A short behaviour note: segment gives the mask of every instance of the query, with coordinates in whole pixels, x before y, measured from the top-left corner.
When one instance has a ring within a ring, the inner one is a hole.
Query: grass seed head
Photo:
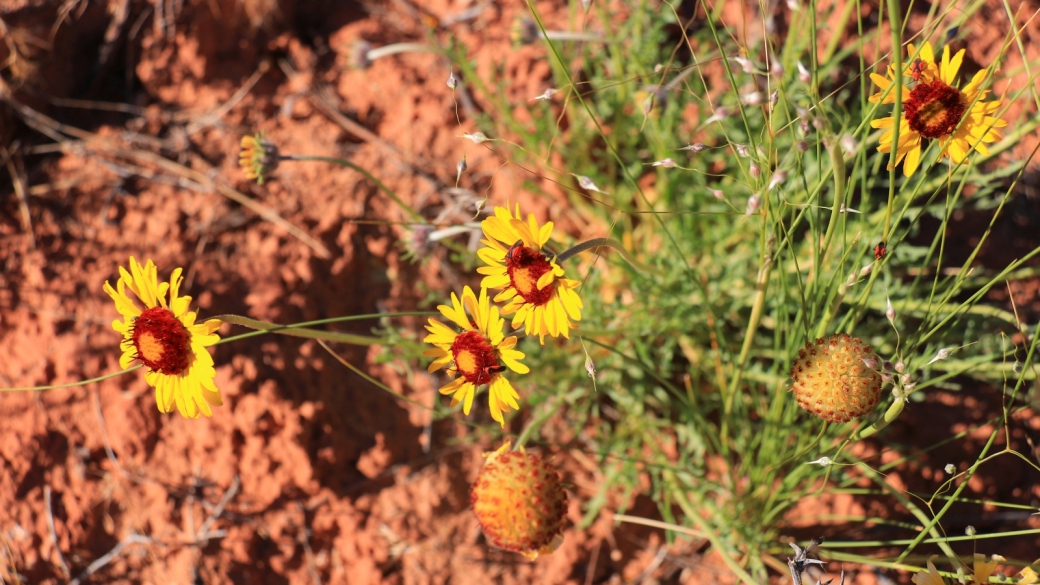
[[[790,375],[793,381],[793,391],[800,407],[829,422],[845,422],[868,413],[879,403],[882,385],[882,376],[877,372],[865,366],[863,360],[873,357],[873,349],[858,339],[845,334],[839,334],[806,343],[792,366]]]
[[[538,456],[521,451],[510,451],[508,442],[496,452],[486,454],[487,460],[471,489],[470,496],[472,508],[488,541],[498,548],[520,553],[532,559],[541,554],[552,552],[559,543],[564,526],[567,507],[567,495],[554,468]]]

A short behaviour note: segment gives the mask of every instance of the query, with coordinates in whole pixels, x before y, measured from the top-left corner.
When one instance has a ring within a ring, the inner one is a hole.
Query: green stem
[[[144,366],[137,364],[126,369],[89,379],[71,383],[58,385],[52,385],[29,387],[0,388],[0,392],[33,391],[37,391],[57,389],[72,388],[82,386],[120,376],[139,369]]]
[[[638,270],[644,272],[660,275],[666,275],[664,271],[647,266],[639,261],[625,248],[621,242],[613,238],[596,238],[580,243],[565,251],[558,255],[556,260],[561,263],[574,256],[584,251],[599,247],[608,247],[617,251],[625,261]]]
[[[421,214],[414,210],[402,200],[398,196],[394,191],[390,189],[381,181],[364,168],[349,161],[340,158],[310,155],[282,155],[279,160],[306,161],[313,161],[326,162],[334,164],[354,170],[360,173],[372,182],[404,210],[415,219],[423,223],[427,223]]]
[[[820,255],[821,264],[815,268],[818,272],[830,250],[841,211],[845,201],[846,187],[846,171],[840,143],[835,139],[829,150],[832,168],[832,174],[834,182],[834,197],[829,221],[824,237],[824,243]],[[829,310],[825,309],[825,314],[818,324],[815,337],[821,337],[826,333],[833,315]]]
[[[291,336],[339,342],[363,346],[377,345],[385,342],[381,338],[345,333],[318,330],[303,328],[296,325],[282,325],[248,318],[232,314],[226,314],[213,317],[221,321],[250,328],[255,330]]]
[[[902,102],[903,77],[901,36],[902,32],[900,6],[900,0],[887,0],[892,41],[892,57],[891,64],[894,69],[894,100],[892,108],[893,132],[889,162],[889,194],[886,212],[886,220],[882,238],[884,242],[890,240],[891,220],[896,191],[896,167],[898,159]]]
[[[563,400],[556,400],[553,405],[529,422],[520,435],[513,446],[513,451],[520,451],[533,433],[534,429],[541,427],[548,419],[552,417],[562,404]]]

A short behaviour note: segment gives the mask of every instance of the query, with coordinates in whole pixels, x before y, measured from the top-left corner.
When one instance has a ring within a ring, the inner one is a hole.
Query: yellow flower
[[[945,582],[938,571],[936,569],[931,559],[927,560],[927,570],[922,570],[915,575],[911,580],[917,585],[945,585]]]
[[[893,67],[889,66],[887,78],[872,72],[870,77],[882,90],[868,99],[872,103],[895,103],[895,90],[890,91],[882,102],[882,95],[896,80],[908,75],[912,81],[912,86],[902,85],[902,112],[899,122],[899,133],[896,164],[905,160],[903,170],[905,176],[910,177],[920,165],[922,139],[934,139],[940,141],[940,158],[949,156],[956,165],[962,163],[973,148],[984,155],[989,153],[986,143],[998,141],[1002,137],[994,128],[1005,127],[1007,122],[991,115],[1000,107],[1000,101],[983,102],[989,91],[980,89],[986,75],[986,70],[979,71],[962,91],[952,86],[965,54],[962,48],[951,60],[949,46],[944,47],[941,63],[937,66],[931,45],[926,41],[917,57],[901,75],[896,75]],[[871,121],[871,127],[886,129],[879,141],[878,152],[891,153],[894,130],[894,119],[890,116]],[[908,54],[913,55],[916,51],[914,45],[908,44]]]
[[[482,288],[505,289],[494,298],[495,302],[509,301],[502,309],[502,315],[513,315],[511,326],[516,329],[523,325],[526,335],[537,335],[543,344],[545,335],[569,337],[569,331],[581,317],[582,301],[576,290],[580,282],[563,277],[564,272],[554,257],[550,259],[541,251],[552,235],[553,225],[551,221],[539,226],[531,213],[526,223],[520,219],[520,211],[517,205],[515,216],[506,208],[495,207],[494,216],[483,220],[482,227],[485,238],[481,241],[487,246],[478,250],[478,255],[488,265],[478,268],[478,273],[485,275],[481,283]]]
[[[990,578],[995,571],[999,563],[1006,560],[1004,557],[994,554],[988,562],[985,556],[975,552],[973,565],[974,575],[974,584],[983,584],[988,583]]]
[[[436,346],[423,352],[425,356],[435,358],[427,370],[431,373],[450,365],[449,372],[459,376],[441,388],[440,394],[453,394],[452,407],[462,401],[464,414],[470,414],[476,386],[489,385],[489,405],[492,418],[505,427],[503,412],[519,408],[517,391],[502,374],[507,368],[520,374],[529,373],[529,368],[520,362],[526,355],[514,348],[518,340],[515,336],[505,337],[503,333],[504,321],[500,316],[498,307],[490,305],[486,288],[481,288],[479,300],[470,287],[465,286],[460,300],[453,292],[451,298],[452,306],[441,305],[437,309],[461,331],[455,330],[432,318],[426,328],[431,333],[423,341]]]
[[[147,368],[146,382],[155,389],[156,401],[160,413],[170,412],[175,404],[182,416],[195,419],[201,414],[212,416],[211,406],[223,405],[220,393],[214,383],[215,372],[213,360],[206,348],[215,344],[220,339],[215,333],[222,323],[215,318],[196,325],[196,313],[187,309],[192,297],[179,295],[182,269],[178,267],[173,272],[168,283],[158,281],[156,267],[150,259],[143,267],[131,255],[129,272],[122,266],[115,290],[107,281],[103,288],[113,300],[123,320],[113,320],[112,327],[122,334],[120,366],[125,369],[136,359]],[[143,305],[143,310],[127,293],[128,288]]]
[[[1040,582],[1040,575],[1030,567],[1024,567],[1019,575],[1018,585],[1032,585]],[[1040,559],[1033,562],[1033,565],[1040,565]]]
[[[256,180],[258,184],[263,184],[266,175],[274,171],[281,159],[277,146],[266,138],[262,131],[252,136],[243,136],[240,143],[241,147],[239,163],[248,179]]]

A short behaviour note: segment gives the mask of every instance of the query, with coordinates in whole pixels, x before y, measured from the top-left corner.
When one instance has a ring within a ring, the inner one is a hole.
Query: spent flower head
[[[845,422],[869,413],[879,402],[883,378],[874,370],[865,366],[863,360],[874,356],[872,348],[858,339],[844,333],[806,343],[791,367],[792,389],[800,407],[830,422]]]
[[[150,259],[142,267],[132,255],[129,259],[130,271],[119,266],[120,276],[114,289],[107,281],[102,288],[112,299],[122,319],[113,321],[112,328],[122,334],[120,367],[127,368],[136,360],[146,368],[145,380],[155,391],[155,399],[160,412],[171,412],[175,406],[182,416],[189,418],[212,415],[211,406],[222,406],[221,396],[214,382],[215,372],[213,360],[206,348],[220,341],[216,332],[223,322],[213,318],[197,325],[196,312],[188,310],[192,297],[179,295],[182,269],[178,267],[172,272],[169,282],[159,282],[155,265]]]
[[[470,491],[471,506],[489,543],[499,548],[519,553],[531,559],[553,552],[561,543],[567,508],[567,496],[558,473],[550,464],[537,455],[526,453],[522,448],[511,452],[509,441],[496,451],[483,454],[487,459]]]
[[[264,132],[260,131],[254,135],[243,136],[240,143],[241,147],[239,160],[239,164],[248,179],[256,180],[258,184],[262,184],[267,176],[276,169],[281,158],[277,146],[267,138]]]

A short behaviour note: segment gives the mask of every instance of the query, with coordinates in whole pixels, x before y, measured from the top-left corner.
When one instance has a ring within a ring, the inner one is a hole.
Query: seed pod
[[[845,422],[869,413],[879,402],[882,385],[882,375],[864,365],[863,360],[874,356],[872,348],[858,339],[845,334],[838,334],[809,343],[801,350],[791,369],[792,389],[800,407],[830,422]]]
[[[509,451],[510,443],[506,442],[498,451],[485,454],[487,459],[470,491],[471,505],[487,540],[496,547],[522,554],[533,560],[540,554],[549,554],[561,543],[567,508],[567,495],[554,468],[538,456],[522,451]]]

